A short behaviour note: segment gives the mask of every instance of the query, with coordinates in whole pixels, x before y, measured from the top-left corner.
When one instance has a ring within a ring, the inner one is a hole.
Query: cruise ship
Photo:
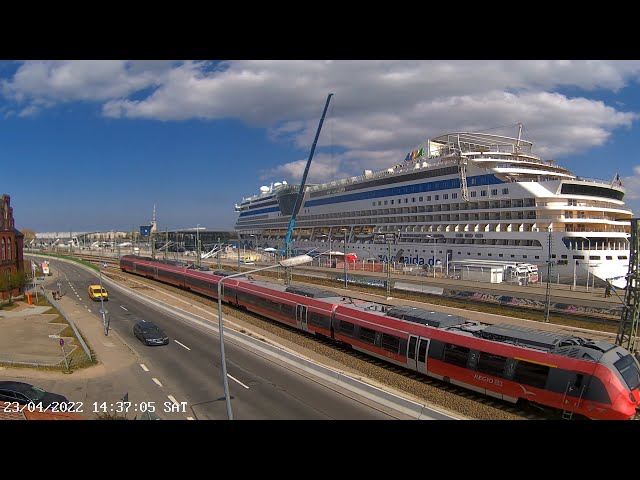
[[[517,137],[467,132],[450,133],[428,140],[409,152],[401,162],[381,171],[365,170],[361,175],[321,184],[307,185],[297,214],[292,239],[294,249],[326,251],[333,248],[356,254],[359,259],[386,262],[390,251],[393,261],[422,265],[446,265],[468,261],[529,263],[538,265],[543,281],[546,276],[548,261],[553,263],[551,280],[582,285],[591,278],[601,285],[607,280],[621,288],[625,288],[628,269],[631,210],[624,205],[625,191],[618,175],[611,181],[581,178],[552,160],[544,160],[532,153],[533,143],[521,138],[521,124]],[[234,207],[239,214],[235,227],[241,241],[249,245],[281,249],[300,187],[283,181],[260,187],[260,193],[244,199]]]

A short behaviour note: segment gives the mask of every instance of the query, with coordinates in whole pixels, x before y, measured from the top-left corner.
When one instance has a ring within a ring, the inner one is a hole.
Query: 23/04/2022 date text
[[[124,414],[132,412],[137,413],[153,413],[157,412],[172,413],[185,413],[187,410],[187,402],[181,402],[177,403],[170,401],[166,401],[161,403],[153,401],[140,402],[119,401],[115,402],[92,402],[93,413],[120,413]]]

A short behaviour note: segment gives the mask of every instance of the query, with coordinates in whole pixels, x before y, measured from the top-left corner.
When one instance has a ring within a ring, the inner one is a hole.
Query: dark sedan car
[[[11,403],[16,402],[22,405],[28,404],[31,402],[36,405],[42,404],[42,408],[52,408],[63,403],[69,402],[65,396],[46,391],[36,386],[27,383],[11,381],[0,381],[0,401],[10,402]]]
[[[169,337],[162,329],[150,321],[140,320],[134,325],[133,330],[134,335],[146,345],[165,345],[169,343]]]

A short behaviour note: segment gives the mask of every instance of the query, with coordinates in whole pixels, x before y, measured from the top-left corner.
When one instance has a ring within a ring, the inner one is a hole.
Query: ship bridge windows
[[[563,183],[561,189],[561,194],[594,196],[599,197],[609,198],[621,201],[625,194],[621,191],[606,187],[602,187],[598,186],[568,183]],[[575,198],[568,201],[576,202]],[[576,203],[569,203],[575,207]]]

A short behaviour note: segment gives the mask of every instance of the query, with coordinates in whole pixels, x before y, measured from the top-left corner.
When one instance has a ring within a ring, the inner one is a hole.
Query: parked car
[[[41,403],[43,408],[53,408],[58,406],[62,403],[69,403],[69,401],[65,396],[46,391],[36,386],[27,383],[14,381],[0,381],[0,401],[8,402],[12,403],[16,402],[22,405],[28,404],[31,402],[40,408]],[[57,408],[58,412],[63,409]]]
[[[95,301],[108,301],[108,291],[99,285],[90,285],[88,288],[88,292],[89,298]]]
[[[133,326],[133,333],[140,341],[146,345],[165,345],[169,343],[169,337],[162,329],[152,322],[144,320],[140,320]]]

